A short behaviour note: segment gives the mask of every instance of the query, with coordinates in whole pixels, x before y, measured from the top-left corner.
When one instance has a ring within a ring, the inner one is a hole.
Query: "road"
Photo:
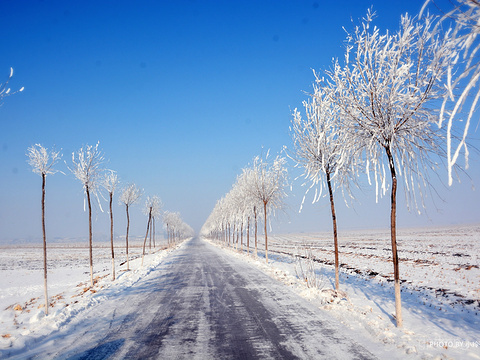
[[[286,286],[266,275],[256,268],[203,240],[195,238],[174,252],[154,271],[123,294],[101,302],[95,306],[87,309],[79,318],[45,339],[41,339],[26,353],[17,358],[68,359],[297,359],[373,359],[374,355],[347,335],[343,326],[330,319],[325,313],[297,295]]]

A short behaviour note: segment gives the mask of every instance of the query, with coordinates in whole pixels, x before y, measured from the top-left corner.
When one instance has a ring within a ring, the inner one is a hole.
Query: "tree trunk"
[[[232,225],[228,224],[228,246],[230,246],[231,238],[231,226]]]
[[[153,243],[154,249],[156,248],[155,235],[155,217],[153,217],[152,227],[153,229]]]
[[[401,292],[400,285],[399,266],[399,262],[397,250],[396,235],[396,199],[397,181],[394,161],[393,156],[389,147],[386,147],[387,157],[388,157],[392,180],[391,201],[391,238],[392,254],[394,269],[394,280],[395,300],[396,322],[397,327],[402,327],[403,323],[401,308]]]
[[[243,252],[243,222],[242,220],[240,234],[241,234],[240,243],[240,252]]]
[[[131,270],[129,268],[129,262],[128,249],[128,245],[129,227],[129,222],[130,224],[129,215],[129,208],[128,204],[126,204],[126,208],[127,222],[126,241],[126,250],[127,266],[127,270]]]
[[[110,204],[109,202],[110,207],[110,211],[111,229],[111,245],[112,265],[112,280],[115,280],[115,269],[114,250],[114,244],[113,239],[114,235],[113,234],[114,230],[113,215],[112,205],[113,201],[113,194],[114,193],[110,192]]]
[[[90,272],[90,276],[91,284],[92,288],[94,286],[93,273],[93,249],[92,251],[93,246],[92,237],[93,239],[92,230],[92,213],[90,195],[89,188],[87,184],[86,186],[86,190],[87,198],[89,213],[89,252]]]
[[[267,204],[268,203],[264,202],[264,222],[265,240],[265,251],[266,263],[268,263],[268,245],[267,228]]]
[[[248,217],[247,224],[247,255],[249,255],[249,240],[250,224],[250,217]]]
[[[333,226],[334,245],[335,263],[335,288],[338,292],[339,289],[339,260],[338,245],[337,230],[336,215],[335,210],[333,193],[329,171],[326,175],[330,199],[331,211]]]
[[[152,247],[152,238],[153,222],[153,216],[150,220],[151,226],[150,226],[149,243],[149,254],[151,253]],[[151,214],[151,211],[150,212]]]
[[[45,308],[45,314],[48,315],[48,310],[49,306],[48,302],[47,279],[47,257],[46,238],[45,215],[45,192],[46,178],[46,174],[42,172],[42,206],[41,204],[42,212],[42,220],[43,242],[43,247],[44,269],[44,286]]]
[[[169,248],[172,244],[171,233],[171,231],[167,225],[167,234],[168,232],[167,236],[168,238]]]
[[[257,217],[256,206],[254,206],[254,213],[255,229],[255,257],[258,257],[257,250]]]
[[[222,241],[225,246],[226,234],[225,227],[223,221],[222,224]]]
[[[148,236],[150,227],[151,219],[151,211],[150,211],[148,220],[147,224],[147,228],[145,237],[143,245],[142,258],[141,266],[143,266],[144,260],[145,251],[146,243]]]

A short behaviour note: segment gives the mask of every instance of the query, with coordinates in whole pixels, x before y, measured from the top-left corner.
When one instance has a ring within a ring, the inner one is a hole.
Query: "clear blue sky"
[[[32,173],[25,156],[27,148],[36,143],[63,150],[64,160],[70,163],[71,153],[85,144],[95,144],[98,140],[108,160],[106,167],[117,171],[123,183],[134,181],[148,194],[162,197],[166,210],[180,211],[185,221],[198,231],[218,199],[228,192],[238,173],[264,148],[276,152],[291,144],[289,129],[292,108],[299,107],[313,80],[312,70],[329,68],[332,58],[343,56],[344,28],[352,29],[351,18],[357,21],[372,3],[378,15],[376,23],[380,28],[395,30],[403,12],[417,13],[424,1],[200,1],[26,1],[0,1],[1,37],[0,77],[6,78],[12,66],[15,72],[10,84],[13,90],[25,86],[25,92],[7,98],[0,110],[0,240],[40,238],[40,177]],[[87,214],[83,212],[82,186],[61,162],[58,167],[65,175],[57,174],[47,179],[47,228],[51,237],[86,237]],[[479,221],[480,197],[465,177],[463,183],[450,189],[437,186],[446,202],[436,199],[436,207],[429,202],[428,217],[399,212],[399,226],[425,226]],[[290,209],[273,224],[274,231],[329,231],[330,221],[327,202],[321,202],[297,215],[302,191],[294,181],[294,192],[288,201]],[[359,200],[354,210],[339,206],[340,228],[388,226],[388,197],[376,205],[372,188],[356,194]],[[108,233],[107,216],[97,209],[95,231],[101,236]],[[133,233],[141,235],[147,222],[137,207],[134,211]],[[118,206],[114,209],[117,221],[116,234],[124,234],[124,210]],[[479,171],[478,154],[471,158],[471,177],[478,187]]]

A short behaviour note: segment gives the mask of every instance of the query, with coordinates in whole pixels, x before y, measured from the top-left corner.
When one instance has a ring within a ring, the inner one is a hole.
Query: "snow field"
[[[297,293],[327,311],[353,331],[360,333],[391,349],[393,353],[409,359],[480,359],[480,272],[480,225],[437,229],[399,229],[398,238],[402,287],[402,310],[405,326],[401,329],[396,328],[394,319],[395,305],[389,232],[385,230],[340,232],[339,237],[341,271],[340,276],[340,294],[334,291],[334,267],[333,238],[331,234],[297,234],[269,236],[269,263],[265,264],[264,244],[258,244],[259,258],[254,258],[252,249],[249,257],[244,250],[243,254],[231,248],[225,248],[233,254],[256,266],[264,272],[288,285]],[[316,272],[324,288],[309,288],[297,275],[295,254],[304,254],[303,247],[311,247],[317,262]],[[263,242],[263,235],[258,239]]]
[[[125,248],[119,247],[115,249],[116,267],[116,280],[112,282],[111,269],[111,253],[110,244],[106,242],[94,244],[93,257],[95,286],[90,287],[88,252],[88,244],[73,243],[67,244],[53,244],[48,247],[48,288],[50,305],[49,314],[45,316],[43,292],[43,245],[3,246],[0,251],[0,282],[2,290],[0,294],[0,358],[3,358],[2,351],[10,348],[19,349],[34,341],[37,337],[47,335],[71,321],[74,317],[79,316],[83,310],[96,304],[109,297],[117,296],[148,274],[172,251],[184,243],[168,249],[159,245],[148,254],[148,243],[143,268],[141,264],[142,242],[133,240],[129,245],[130,272],[126,270]]]

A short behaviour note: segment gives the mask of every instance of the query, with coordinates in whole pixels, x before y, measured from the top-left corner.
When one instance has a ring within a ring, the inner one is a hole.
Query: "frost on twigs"
[[[151,197],[150,196],[148,197],[147,198],[145,205],[143,209],[143,213],[148,216],[149,214],[153,217],[159,217],[161,214],[161,210],[163,206],[163,204],[161,200],[158,196],[155,195]]]
[[[99,141],[95,146],[91,145],[87,145],[72,153],[72,168],[68,168],[82,184],[86,195],[87,195],[87,191],[91,194],[95,195],[102,211],[102,210],[98,196],[99,185],[101,185],[103,170],[102,166],[105,158],[99,148]]]
[[[28,162],[31,167],[33,172],[41,176],[43,175],[54,174],[58,171],[52,168],[59,161],[62,156],[60,152],[52,150],[48,151],[46,148],[39,144],[35,144],[27,149]]]
[[[465,162],[464,168],[468,170],[468,160],[469,154],[467,138],[472,121],[476,118],[478,130],[478,116],[477,109],[480,96],[480,26],[480,2],[469,0],[457,0],[452,10],[440,9],[441,16],[438,28],[446,28],[445,35],[451,45],[451,53],[453,61],[449,64],[447,72],[443,79],[443,83],[445,90],[438,123],[439,128],[446,124],[448,182],[450,186],[453,182],[453,171],[460,155],[463,151]],[[421,15],[428,7],[429,3],[434,3],[430,7],[432,11],[438,10],[438,6],[432,1],[425,1]]]
[[[120,204],[124,204],[125,206],[129,206],[137,202],[141,197],[143,192],[134,183],[131,183],[126,186],[122,191],[119,197],[119,202]]]
[[[18,92],[22,92],[24,89],[24,87],[21,87],[19,90],[12,92],[8,85],[8,84],[11,79],[13,75],[13,68],[10,68],[10,73],[7,79],[4,83],[0,83],[0,107],[3,103],[3,99],[8,96],[12,95]]]
[[[102,180],[102,185],[109,194],[114,194],[119,182],[118,176],[116,172],[112,170],[109,170],[105,175]]]

